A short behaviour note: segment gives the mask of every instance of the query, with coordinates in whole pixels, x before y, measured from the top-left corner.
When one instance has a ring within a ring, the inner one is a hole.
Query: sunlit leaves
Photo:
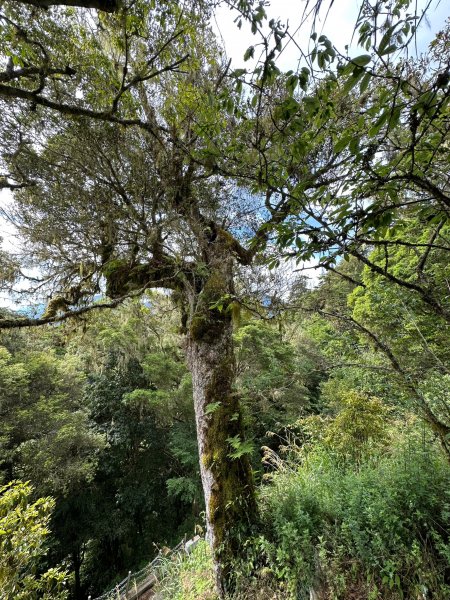
[[[64,589],[64,582],[68,574],[55,567],[38,576],[36,572],[39,561],[46,553],[45,543],[49,533],[48,527],[51,514],[54,508],[54,499],[47,497],[33,501],[32,497],[33,489],[29,483],[23,483],[19,481],[14,481],[0,488],[0,588],[5,598],[25,598],[32,600],[39,598],[47,600],[63,600],[67,597],[67,593]]]

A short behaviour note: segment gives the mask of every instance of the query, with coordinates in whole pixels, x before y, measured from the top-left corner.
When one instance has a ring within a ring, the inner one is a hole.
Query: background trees
[[[155,287],[169,289],[180,310],[185,352],[191,372],[200,460],[209,532],[215,555],[217,579],[222,596],[230,582],[232,556],[239,552],[258,519],[250,461],[252,445],[245,441],[236,381],[233,318],[243,301],[235,285],[238,265],[249,267],[257,256],[274,268],[283,259],[316,260],[331,274],[317,294],[291,295],[307,309],[342,323],[338,328],[314,321],[321,336],[334,338],[324,354],[356,357],[355,346],[363,349],[369,368],[392,371],[396,397],[409,404],[432,426],[448,453],[447,401],[441,392],[431,399],[429,385],[444,390],[446,350],[439,332],[449,317],[446,273],[448,199],[445,146],[448,140],[447,32],[436,37],[434,62],[413,62],[400,56],[411,40],[417,17],[403,14],[404,3],[363,3],[357,25],[360,43],[366,53],[352,58],[340,55],[330,40],[313,32],[311,52],[302,58],[297,72],[281,73],[275,61],[290,32],[272,19],[267,36],[263,30],[265,7],[239,2],[238,9],[260,37],[263,51],[255,69],[231,71],[208,26],[212,6],[143,3],[119,6],[111,15],[62,7],[42,11],[25,3],[5,4],[0,15],[4,69],[0,78],[0,95],[5,108],[2,186],[16,191],[11,217],[28,244],[21,257],[2,257],[5,284],[26,279],[32,291],[48,294],[47,310],[39,320],[4,317],[0,324],[4,328],[55,322],[94,310],[97,294],[107,293],[109,308]],[[69,410],[60,420],[87,445],[87,455],[100,449],[102,435],[113,440],[107,449],[118,488],[122,487],[122,473],[117,463],[127,464],[142,486],[142,470],[150,472],[148,451],[154,451],[171,426],[157,412],[187,392],[177,360],[159,356],[125,364],[114,354],[103,364],[109,379],[96,375],[97,391],[90,397],[98,434],[86,433],[86,415]],[[255,365],[264,367],[264,376],[244,381],[255,366],[240,371],[240,383],[249,397],[268,400],[281,418],[307,407],[311,390],[319,410],[318,384],[328,365],[320,363],[319,376],[305,374],[271,329],[249,324],[240,333],[241,351],[263,339]],[[196,486],[185,475],[193,466],[181,450],[182,476],[172,479],[172,492],[194,499]],[[45,439],[28,441],[23,451],[32,472],[34,449],[59,464],[54,443],[47,452]],[[129,521],[145,525],[150,490],[132,500]],[[401,342],[387,325],[390,304],[395,301],[395,313],[409,331]],[[20,393],[21,369],[8,365],[13,393]],[[126,562],[119,537],[112,542],[119,570]],[[265,298],[258,310],[268,319],[275,315]],[[424,348],[427,356],[427,375],[417,362]],[[170,432],[171,444],[186,431]],[[167,378],[158,381],[157,370],[167,369]],[[386,312],[374,310],[373,305],[386,302]],[[337,274],[346,281],[341,288],[332,277]],[[289,376],[292,396],[282,387]],[[357,370],[353,388],[364,378]],[[280,364],[283,382],[273,372]],[[327,286],[336,296],[323,297]],[[118,419],[110,426],[112,410]],[[54,405],[62,412],[61,398]]]
[[[242,594],[267,586],[282,597],[286,590],[332,589],[342,598],[357,589],[365,597],[377,587],[379,593],[394,599],[424,585],[445,599],[446,497],[448,469],[433,435],[415,415],[417,408],[383,354],[376,350],[369,338],[341,319],[292,310],[281,318],[262,319],[243,313],[236,331],[238,377],[237,391],[243,399],[245,423],[252,439],[252,460],[261,481],[262,524],[259,533],[249,539],[243,560],[234,567]],[[25,423],[22,436],[2,442],[5,472],[30,478],[40,495],[51,492],[55,500],[48,551],[37,573],[62,562],[69,571],[68,588],[74,598],[102,592],[130,569],[137,569],[157,551],[154,545],[172,545],[203,520],[190,380],[180,353],[179,317],[167,297],[152,294],[145,304],[134,301],[111,313],[101,312],[89,316],[89,321],[26,333],[22,330],[2,333],[2,343],[9,348],[9,362],[1,371],[12,383],[14,372],[18,381],[46,356],[47,364],[73,365],[63,381],[43,368],[37,377],[36,398],[27,386],[26,420],[19,418],[24,407],[17,399],[3,406],[3,423]],[[99,440],[97,450],[73,452],[73,445],[60,443],[67,431],[68,407],[52,402],[53,396],[63,396],[67,381],[79,381],[83,410],[83,438]],[[345,316],[353,285],[330,273],[314,291],[302,292],[302,309],[321,302],[322,310]],[[426,385],[427,400],[434,403],[445,390],[436,377]],[[41,421],[47,398],[52,409],[52,418],[45,421],[54,433],[51,437]],[[29,445],[37,449],[36,458],[21,451]],[[375,311],[377,301],[368,296],[367,303]],[[411,364],[404,345],[404,365]],[[82,472],[79,467],[90,459],[89,468]],[[432,514],[433,530],[425,525]],[[40,461],[44,448],[47,468]],[[10,385],[11,398],[19,389]],[[261,466],[261,445],[266,463]],[[168,577],[173,589],[175,574]],[[62,476],[58,464],[66,466]]]
[[[47,563],[64,562],[71,570],[70,585],[73,598],[84,598],[87,592],[98,594],[117,577],[138,566],[156,552],[155,544],[173,545],[192,530],[202,508],[190,379],[179,353],[176,329],[168,316],[162,325],[158,324],[166,310],[174,311],[166,299],[154,296],[151,309],[135,303],[125,307],[113,317],[92,319],[87,333],[76,326],[35,331],[30,337],[18,332],[3,335],[2,342],[9,347],[9,368],[5,365],[2,374],[11,382],[13,373],[32,373],[22,390],[22,402],[17,398],[17,388],[11,387],[2,397],[2,414],[5,438],[0,442],[3,480],[20,477],[32,480],[37,496],[50,493],[55,499]],[[43,368],[53,365],[54,371]]]

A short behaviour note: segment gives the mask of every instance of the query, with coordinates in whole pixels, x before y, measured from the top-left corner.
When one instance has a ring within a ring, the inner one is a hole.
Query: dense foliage
[[[420,409],[397,373],[385,365],[386,358],[370,339],[341,319],[325,319],[326,301],[349,317],[361,309],[361,299],[369,316],[375,304],[368,287],[355,296],[354,285],[329,273],[315,290],[300,289],[290,303],[301,303],[302,309],[263,320],[243,311],[236,327],[237,363],[237,389],[243,399],[245,421],[251,444],[230,446],[230,452],[251,452],[260,483],[261,531],[248,543],[245,557],[236,565],[237,593],[244,597],[270,590],[281,598],[302,597],[312,588],[326,598],[412,597],[421,593],[444,599],[448,593],[449,469],[434,432],[419,420]],[[47,559],[39,569],[62,563],[70,570],[70,590],[74,598],[101,591],[129,570],[136,569],[155,554],[157,546],[172,545],[202,525],[202,506],[190,378],[180,354],[177,312],[166,297],[153,293],[144,303],[133,301],[113,313],[100,313],[81,323],[28,333],[16,332],[2,335],[2,418],[6,426],[1,444],[3,480],[20,477],[32,480],[36,498],[50,493],[55,499]],[[403,365],[415,374],[427,400],[445,409],[446,374],[440,374],[431,358],[429,368],[415,366],[413,343],[402,356]],[[194,565],[182,565],[184,585],[212,590],[207,565],[202,558],[197,582]],[[429,331],[435,357],[445,358],[445,339]],[[171,566],[163,580],[166,591],[175,589],[177,575]]]
[[[144,306],[132,305],[112,319],[97,320],[85,336],[78,328],[35,333],[31,338],[20,334],[4,336],[2,352],[4,367],[1,372],[3,388],[2,417],[5,426],[1,446],[3,479],[20,478],[33,481],[37,495],[51,494],[57,500],[52,521],[53,541],[50,554],[57,560],[67,560],[73,572],[76,598],[87,588],[95,593],[131,566],[135,566],[155,553],[154,542],[170,544],[186,531],[186,526],[178,533],[177,528],[198,515],[200,509],[198,471],[190,396],[191,390],[185,368],[171,339],[169,319],[166,330],[148,337],[145,327],[153,328],[158,318],[154,311]],[[131,336],[130,331],[136,318],[141,323],[140,336]]]
[[[342,425],[341,412],[336,417],[322,429],[324,437],[320,442],[310,439],[306,449],[290,447],[292,453],[298,452],[298,456],[280,460],[272,484],[263,489],[262,498],[268,532],[256,544],[256,549],[267,556],[268,571],[285,584],[294,597],[305,597],[310,589],[316,589],[321,598],[413,598],[423,596],[443,599],[448,596],[449,540],[449,469],[443,458],[431,448],[425,433],[415,426],[404,432],[400,423],[394,424],[389,445],[384,438],[383,451],[365,448],[365,461]],[[362,434],[357,425],[354,429],[361,449]],[[362,413],[371,426],[371,410]],[[293,553],[293,547],[302,551]],[[374,439],[381,445],[379,436]]]
[[[415,598],[444,600],[449,594],[449,461],[450,457],[449,336],[449,182],[448,167],[450,76],[448,22],[434,37],[427,57],[411,58],[410,50],[421,16],[410,13],[408,0],[362,1],[354,33],[363,54],[344,57],[327,37],[312,30],[309,49],[300,51],[297,69],[282,73],[276,59],[293,38],[287,25],[267,18],[265,2],[237,1],[237,28],[249,21],[254,42],[243,56],[253,66],[232,70],[210,26],[215,2],[111,2],[103,0],[6,0],[0,4],[1,187],[14,191],[14,202],[2,213],[17,229],[23,246],[18,251],[0,252],[0,289],[46,300],[37,317],[2,310],[0,317],[0,409],[1,545],[7,554],[0,575],[7,600],[20,593],[57,599],[66,568],[70,596],[77,600],[96,594],[151,558],[162,544],[170,544],[206,523],[214,575],[207,574],[209,556],[200,550],[165,574],[165,594],[215,596],[225,596],[336,599]],[[312,287],[291,273],[306,263],[323,268],[321,279]],[[191,587],[185,583],[191,568],[197,572]],[[313,10],[315,20],[323,2],[317,1]],[[45,324],[40,331],[20,329]]]
[[[48,524],[54,501],[50,498],[40,498],[35,502],[31,501],[32,488],[29,484],[13,481],[4,486],[0,487],[0,597],[4,599],[15,598],[23,600],[64,600],[68,597],[64,587],[66,574],[58,568],[52,568],[38,572],[39,561],[46,554],[45,539],[49,535]]]

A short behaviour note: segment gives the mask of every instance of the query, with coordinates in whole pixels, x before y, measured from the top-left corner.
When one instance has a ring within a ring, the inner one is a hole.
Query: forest
[[[450,14],[435,27],[439,1],[358,0],[346,48],[323,32],[341,0],[299,0],[296,21],[277,17],[276,3],[251,0],[1,0],[0,7],[0,301],[0,600],[58,600],[131,599],[114,586],[158,557],[153,586],[144,600],[446,600],[450,598]],[[232,57],[217,24],[231,13],[234,37],[247,47],[239,61]],[[190,553],[169,550],[195,535],[200,540]]]

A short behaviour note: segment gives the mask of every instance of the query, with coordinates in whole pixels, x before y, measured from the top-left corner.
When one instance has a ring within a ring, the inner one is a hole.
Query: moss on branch
[[[173,289],[179,286],[176,276],[177,272],[177,266],[169,261],[152,261],[145,264],[131,265],[126,259],[111,259],[103,267],[102,272],[106,279],[107,284],[106,289],[107,295],[111,298],[115,298],[123,296],[133,291],[147,287],[164,287]]]

